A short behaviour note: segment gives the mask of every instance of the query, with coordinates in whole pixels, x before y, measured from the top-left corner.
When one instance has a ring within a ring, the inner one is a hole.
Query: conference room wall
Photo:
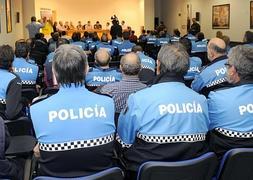
[[[144,21],[145,9],[150,9],[154,9],[154,0],[129,0],[125,1],[119,0],[71,0],[73,1],[65,0],[35,0],[35,7],[36,17],[40,17],[40,8],[49,8],[56,11],[57,21],[72,21],[75,26],[79,20],[82,21],[82,24],[86,24],[89,19],[93,25],[96,21],[100,21],[103,27],[105,27],[106,22],[111,22],[110,17],[115,14],[120,20],[125,20],[127,26],[131,26],[135,30],[137,34],[139,34],[141,25],[143,27],[145,23]],[[155,10],[151,11],[150,16],[147,11],[146,14],[149,19],[153,12],[153,15]],[[152,20],[150,23],[153,23],[153,18]],[[148,24],[150,22],[145,22]]]
[[[23,20],[24,19],[20,18],[20,22],[18,23],[16,22],[17,18],[17,12],[19,12],[21,17],[22,17],[22,0],[12,0],[11,6],[12,16],[11,15],[12,23],[12,31],[9,33],[7,33],[6,22],[6,15],[5,0],[0,0],[0,30],[1,28],[0,35],[0,45],[7,44],[8,44],[14,47],[15,41],[18,39],[23,38]],[[15,3],[15,7],[14,5]]]
[[[200,12],[200,19],[201,29],[205,34],[208,39],[214,37],[217,31],[220,30],[226,35],[230,37],[232,41],[242,41],[243,36],[246,30],[250,30],[250,0],[157,0],[154,2],[160,4],[159,9],[161,12],[161,18],[165,23],[168,27],[169,32],[172,32],[174,28],[178,28],[184,33],[186,33],[187,6],[187,4],[190,4],[192,17],[195,17],[195,12]],[[230,29],[212,29],[212,6],[221,4],[230,4]]]

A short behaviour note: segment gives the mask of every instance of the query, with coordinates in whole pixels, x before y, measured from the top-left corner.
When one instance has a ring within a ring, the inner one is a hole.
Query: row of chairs
[[[137,180],[253,180],[253,149],[249,148],[239,148],[230,150],[224,155],[220,163],[219,167],[217,167],[218,161],[216,155],[212,152],[207,153],[197,158],[189,160],[173,162],[168,162],[150,161],[142,164],[139,169],[138,173]],[[73,178],[63,178],[43,176],[37,176],[34,180],[124,180],[124,174],[122,170],[116,166],[112,168],[108,169],[90,176]]]

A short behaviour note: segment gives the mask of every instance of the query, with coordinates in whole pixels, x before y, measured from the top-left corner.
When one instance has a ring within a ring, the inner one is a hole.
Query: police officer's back
[[[185,38],[180,38],[179,42],[184,46],[187,52],[190,57],[189,58],[189,68],[186,75],[184,77],[185,83],[189,88],[192,81],[197,74],[199,74],[202,64],[202,62],[200,58],[196,57],[191,55],[192,45],[191,41],[189,39]]]
[[[189,159],[199,156],[207,151],[207,144],[205,139],[209,124],[207,105],[206,98],[186,87],[183,82],[183,76],[187,71],[189,63],[189,58],[187,53],[181,45],[177,45],[163,46],[158,55],[158,64],[157,69],[160,74],[157,78],[157,84],[129,96],[128,103],[128,107],[121,114],[119,118],[117,140],[123,150],[121,152],[126,163],[128,171],[137,171],[138,167],[144,162],[152,160],[167,161],[173,161]]]
[[[23,105],[21,99],[21,94],[22,86],[20,78],[16,75],[17,74],[12,73],[12,63],[14,59],[14,52],[12,48],[8,45],[3,45],[1,46],[0,47],[0,75],[1,79],[0,84],[0,116],[4,119],[9,119],[7,120],[15,119],[23,115],[22,111]]]
[[[150,81],[155,77],[155,73],[156,63],[154,59],[144,54],[143,50],[141,46],[137,45],[132,48],[132,51],[138,54],[139,57],[141,62],[141,69],[138,76],[139,76],[140,80],[141,81],[145,83],[149,82]]]
[[[224,153],[229,150],[233,148],[253,147],[253,77],[253,47],[246,45],[240,45],[233,48],[226,63],[228,77],[228,81],[234,85],[222,88],[209,93],[208,100],[210,123],[210,146],[213,151],[217,153],[218,157],[221,158]]]
[[[111,59],[110,53],[105,49],[101,48],[103,49],[99,49],[95,54],[95,67],[91,67],[85,79],[86,85],[89,90],[94,90],[98,87],[100,87],[104,85],[109,83],[113,83],[121,80],[122,79],[122,75],[120,71],[116,68],[111,68],[109,67],[109,63]]]
[[[192,89],[203,94],[207,96],[211,90],[213,90],[221,87],[225,84],[227,83],[226,73],[226,69],[225,64],[227,59],[226,52],[226,47],[225,43],[222,39],[216,38],[214,38],[209,41],[208,46],[208,57],[211,62],[206,66],[204,67],[200,73],[196,76],[195,77],[191,85]]]
[[[85,73],[88,69],[87,58],[82,49],[72,45],[62,45],[57,49],[54,57],[53,66],[56,79],[60,86],[59,92],[40,102],[31,106],[31,116],[39,146],[41,155],[40,160],[40,171],[41,175],[61,177],[77,177],[87,175],[112,167],[113,144],[115,128],[114,121],[114,104],[112,99],[106,96],[95,94],[87,90],[84,86],[84,79]]]
[[[16,56],[13,63],[13,70],[20,78],[22,82],[22,88],[35,88],[36,82],[37,82],[39,69],[37,65],[35,64],[30,63],[27,61],[28,49],[27,43],[21,40],[22,41],[17,41],[15,44],[15,54]]]
[[[124,40],[121,45],[120,43],[118,46],[118,51],[120,56],[124,55],[130,52],[131,52],[132,48],[135,44],[130,42],[129,39],[129,34],[130,36],[129,32],[123,32],[123,38]]]
[[[114,54],[114,50],[115,52],[114,46],[110,45],[108,41],[108,38],[106,34],[103,34],[101,38],[101,42],[98,44],[97,44],[96,48],[97,46],[97,50],[102,49],[103,49],[107,50],[110,54],[110,56],[113,56]]]

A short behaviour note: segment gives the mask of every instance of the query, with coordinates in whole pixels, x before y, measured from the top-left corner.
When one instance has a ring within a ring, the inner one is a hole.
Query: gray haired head
[[[54,57],[53,64],[53,68],[57,82],[63,86],[71,86],[72,82],[75,86],[83,85],[84,81],[85,74],[85,70],[86,70],[88,65],[87,62],[87,57],[83,50],[80,48],[74,45],[64,44],[59,47],[56,51]]]
[[[229,64],[234,66],[241,80],[243,79],[246,80],[252,80],[253,76],[253,47],[249,45],[239,45],[231,49],[231,51],[228,56],[228,62]]]
[[[129,53],[125,55],[121,58],[121,59],[120,63],[122,72],[126,75],[138,75],[138,74],[141,69],[141,63],[139,57],[136,53]]]
[[[177,74],[178,76],[182,76],[186,74],[189,67],[189,56],[184,47],[179,43],[175,43],[172,45],[166,45],[162,46],[158,54],[158,59],[160,62],[160,72],[163,73],[168,73],[166,72]]]

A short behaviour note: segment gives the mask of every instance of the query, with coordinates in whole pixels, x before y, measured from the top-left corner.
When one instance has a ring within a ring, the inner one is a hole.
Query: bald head
[[[208,44],[208,57],[210,61],[211,61],[217,58],[226,54],[226,45],[224,41],[222,39],[218,38],[214,38],[210,40]]]
[[[95,54],[95,62],[101,67],[109,67],[110,57],[110,56],[109,52],[105,49],[100,48],[102,49],[97,50]]]
[[[140,60],[137,54],[135,53],[129,53],[125,55],[121,58],[121,60],[120,64],[122,72],[127,75],[138,75],[139,72],[141,68],[141,65]]]

